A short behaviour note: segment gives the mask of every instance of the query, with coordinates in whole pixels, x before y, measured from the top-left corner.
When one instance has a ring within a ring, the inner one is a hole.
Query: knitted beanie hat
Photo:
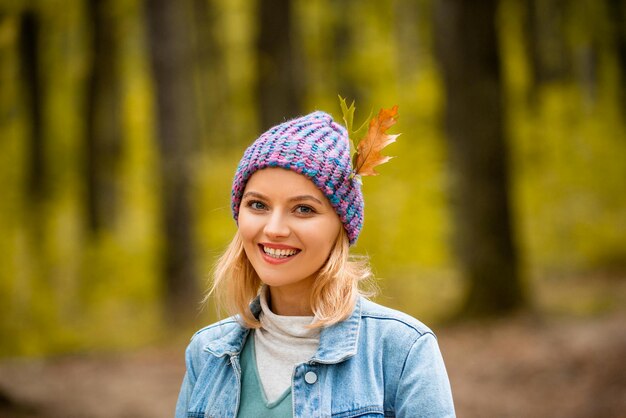
[[[362,227],[363,219],[364,203],[360,184],[355,177],[351,176],[352,170],[348,135],[344,127],[334,122],[331,116],[321,111],[317,111],[308,115],[285,122],[270,129],[259,137],[254,143],[247,148],[236,170],[232,189],[231,204],[234,220],[238,221],[239,209],[244,189],[248,180],[255,171],[270,167],[281,167],[307,176],[328,199],[338,215],[346,231],[351,245],[355,243]]]

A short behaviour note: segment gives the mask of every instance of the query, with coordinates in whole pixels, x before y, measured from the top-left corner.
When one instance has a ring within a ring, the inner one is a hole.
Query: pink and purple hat
[[[338,215],[346,231],[351,245],[355,243],[362,227],[363,221],[364,203],[360,184],[352,174],[352,170],[349,141],[346,129],[333,121],[331,116],[321,111],[317,111],[308,115],[285,122],[270,129],[259,137],[254,143],[247,148],[239,164],[234,177],[231,199],[231,207],[235,221],[238,221],[239,207],[246,184],[251,175],[258,170],[269,167],[281,167],[307,176],[328,199]]]

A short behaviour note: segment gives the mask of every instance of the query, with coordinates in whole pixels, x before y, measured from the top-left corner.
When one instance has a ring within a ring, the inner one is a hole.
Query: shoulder
[[[373,327],[378,329],[386,334],[390,333],[407,337],[414,340],[427,334],[435,336],[432,330],[420,321],[413,317],[405,313],[379,304],[365,298],[361,298],[360,303],[361,315],[361,319],[365,327]]]
[[[195,332],[190,341],[185,352],[185,358],[187,377],[190,383],[194,384],[198,376],[212,358],[216,359],[225,358],[225,354],[240,351],[240,347],[244,338],[247,333],[247,329],[241,326],[236,317],[230,317],[205,327]]]
[[[435,336],[431,329],[418,320],[402,312],[362,299],[361,304],[361,319],[365,337],[361,346],[365,348],[361,358],[372,358],[376,366],[382,364],[386,410],[393,410],[394,416],[406,416],[415,417],[420,416],[455,417],[454,406],[445,365]]]
[[[426,365],[434,373],[446,374],[436,336],[430,328],[412,316],[397,310],[383,306],[369,300],[361,299],[361,347],[365,346],[370,351],[377,351],[384,353],[382,361],[390,370],[395,370],[399,377],[406,368],[419,368]]]
[[[198,358],[205,352],[210,352],[216,350],[223,352],[232,351],[239,351],[238,346],[247,331],[240,323],[235,315],[202,328],[194,333],[187,348],[187,357]]]
[[[224,337],[231,333],[240,331],[242,327],[236,316],[232,316],[204,327],[196,331],[191,338],[191,342],[195,341],[200,342],[206,341],[207,342]]]

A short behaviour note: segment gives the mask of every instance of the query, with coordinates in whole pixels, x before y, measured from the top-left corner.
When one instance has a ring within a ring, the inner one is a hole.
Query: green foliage
[[[351,155],[354,155],[358,146],[357,140],[358,141],[364,133],[372,114],[372,112],[357,129],[353,129],[354,115],[356,109],[354,100],[352,101],[350,106],[347,106],[346,99],[339,95],[340,105],[342,116],[350,141],[350,145]]]

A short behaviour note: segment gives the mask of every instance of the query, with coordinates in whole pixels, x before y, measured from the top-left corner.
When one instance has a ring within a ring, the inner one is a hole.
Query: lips
[[[258,245],[261,252],[265,260],[272,264],[280,264],[288,261],[302,251],[297,248],[284,245],[276,244],[262,243]]]

